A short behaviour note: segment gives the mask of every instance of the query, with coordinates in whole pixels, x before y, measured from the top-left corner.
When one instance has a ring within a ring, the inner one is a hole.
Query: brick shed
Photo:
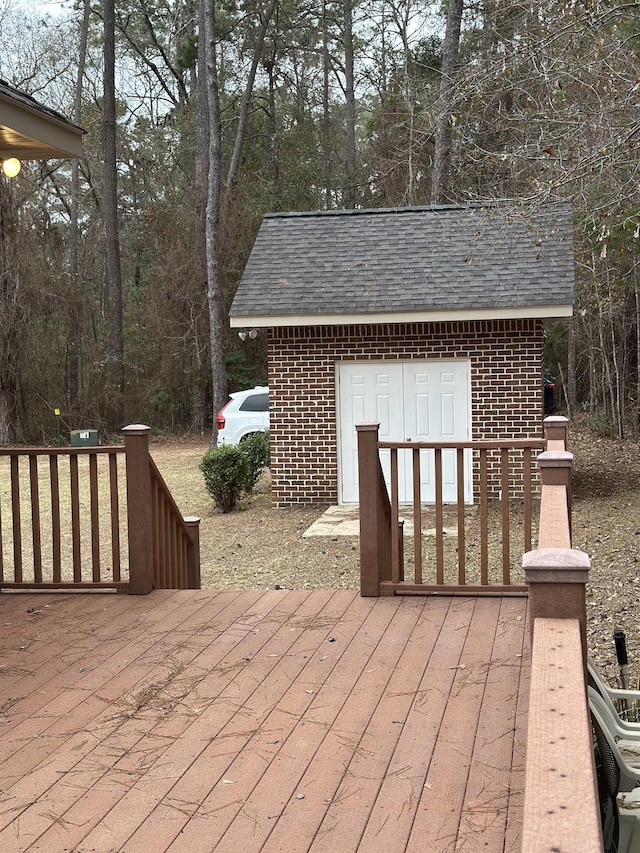
[[[572,315],[574,277],[571,212],[566,206],[533,210],[487,206],[440,206],[436,207],[274,214],[265,216],[230,312],[232,328],[267,328],[268,340],[273,497],[275,504],[357,502],[356,423],[363,420],[380,421],[380,439],[430,441],[540,437],[542,422],[542,368],[544,323]],[[423,500],[430,501],[429,486],[425,484]]]

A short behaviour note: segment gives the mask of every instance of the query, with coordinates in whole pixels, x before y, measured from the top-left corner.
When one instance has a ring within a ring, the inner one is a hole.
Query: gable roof
[[[533,211],[512,207],[451,205],[434,207],[291,213],[265,215],[230,311],[231,326],[282,326],[427,321],[449,319],[493,319],[523,317],[560,317],[572,314],[574,278],[571,213],[567,206],[554,206]]]
[[[19,159],[38,159],[77,157],[82,155],[82,138],[84,130],[68,120],[58,112],[42,105],[29,95],[0,80],[0,159],[15,157]]]

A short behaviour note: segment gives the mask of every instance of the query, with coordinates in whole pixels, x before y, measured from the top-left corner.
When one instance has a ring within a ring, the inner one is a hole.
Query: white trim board
[[[460,310],[448,309],[429,311],[386,312],[353,314],[311,314],[230,316],[230,328],[244,328],[255,327],[259,328],[280,327],[369,325],[427,322],[455,322],[522,319],[561,319],[573,316],[573,305],[544,305],[512,308],[493,308]]]

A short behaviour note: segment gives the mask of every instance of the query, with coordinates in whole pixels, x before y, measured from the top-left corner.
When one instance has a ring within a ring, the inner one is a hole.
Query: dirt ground
[[[358,588],[358,537],[301,538],[303,533],[322,512],[321,508],[274,509],[271,505],[267,471],[252,497],[244,500],[236,511],[225,516],[215,509],[205,491],[198,464],[207,446],[206,439],[155,441],[151,451],[184,514],[201,516],[202,585],[211,588]],[[640,443],[632,440],[619,441],[598,436],[582,428],[571,428],[569,449],[574,453],[574,500],[573,533],[574,547],[587,551],[592,561],[588,593],[589,650],[610,680],[615,680],[618,673],[612,636],[615,629],[624,630],[634,680],[640,673],[640,625]]]
[[[574,455],[573,546],[588,553],[591,559],[590,581],[587,590],[588,643],[590,652],[612,680],[618,673],[612,633],[617,629],[625,631],[628,654],[635,688],[640,673],[640,443],[636,440],[619,441],[601,437],[580,429],[571,429],[569,448]]]

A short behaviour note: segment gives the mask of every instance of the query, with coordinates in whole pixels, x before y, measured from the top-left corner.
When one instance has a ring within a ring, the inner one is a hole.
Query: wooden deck
[[[0,851],[52,853],[160,853],[313,851],[317,853],[423,851],[499,851],[520,849],[529,664],[525,598],[409,597],[366,599],[351,591],[158,591],[139,597],[104,594],[4,594],[0,596]]]

